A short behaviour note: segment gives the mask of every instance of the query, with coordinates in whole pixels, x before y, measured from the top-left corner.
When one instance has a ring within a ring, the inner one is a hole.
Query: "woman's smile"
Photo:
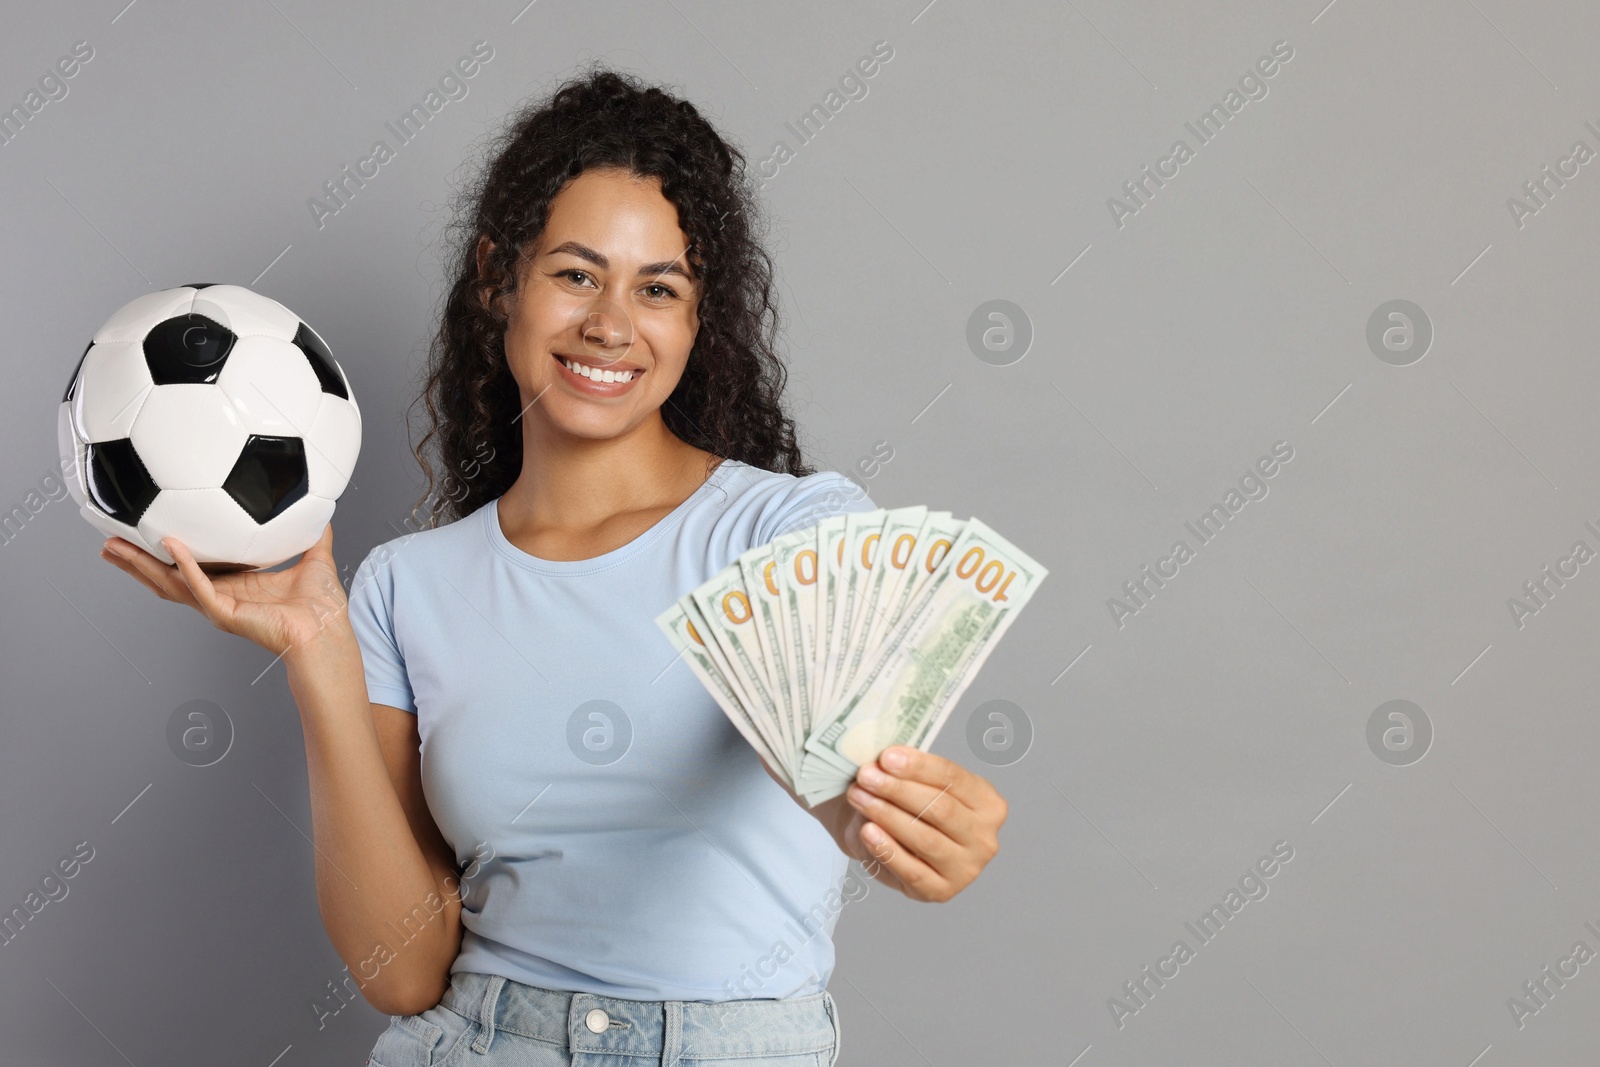
[[[619,396],[627,392],[645,373],[645,369],[619,361],[602,361],[590,357],[580,358],[553,352],[553,357],[561,368],[557,376],[569,388],[583,395],[606,398]]]

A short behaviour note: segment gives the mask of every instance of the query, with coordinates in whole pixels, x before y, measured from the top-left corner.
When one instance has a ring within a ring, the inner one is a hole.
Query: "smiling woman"
[[[514,119],[492,149],[493,160],[460,200],[452,283],[433,349],[423,396],[429,428],[414,450],[431,481],[434,459],[447,469],[488,441],[497,459],[461,502],[432,499],[431,515],[443,521],[460,518],[507,491],[523,469],[524,417],[546,385],[593,383],[593,370],[629,369],[642,388],[624,388],[635,417],[651,411],[675,441],[769,471],[809,475],[780,400],[786,375],[774,346],[777,329],[771,262],[757,235],[757,202],[741,156],[688,103],[604,70],[567,84]],[[559,419],[620,418],[551,397]],[[533,366],[560,357],[591,368],[568,376]]]
[[[109,541],[107,557],[163,596],[201,609],[214,624],[282,654],[303,724],[313,809],[318,900],[331,941],[349,965],[379,954],[387,961],[361,992],[395,1019],[370,1053],[375,1067],[472,1064],[568,1065],[594,1054],[632,1063],[814,1067],[835,1062],[839,1029],[831,995],[833,908],[813,924],[817,902],[838,899],[852,858],[872,877],[916,900],[946,901],[972,882],[996,852],[1007,805],[987,781],[938,756],[897,745],[863,766],[848,793],[807,808],[772,775],[654,625],[661,609],[784,529],[876,505],[842,474],[806,467],[782,403],[771,263],[756,237],[754,190],[742,158],[688,102],[603,68],[568,83],[515,118],[460,206],[449,286],[420,397],[429,427],[414,449],[429,478],[422,530],[371,550],[355,575],[346,604],[331,549],[331,526],[292,569],[207,577],[175,540],[176,571],[124,542]],[[601,760],[575,743],[571,724],[599,704],[625,743]],[[479,842],[492,847],[470,900],[446,894]],[[443,905],[393,946],[394,929],[431,893]],[[761,961],[759,999],[737,984],[752,960]],[[795,928],[816,929],[790,952],[773,950]]]

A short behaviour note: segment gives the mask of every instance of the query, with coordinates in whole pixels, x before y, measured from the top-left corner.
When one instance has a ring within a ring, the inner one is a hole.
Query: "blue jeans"
[[[834,1000],[827,991],[802,998],[724,1001],[644,1001],[548,990],[494,975],[457,971],[439,1004],[417,1015],[395,1016],[365,1061],[371,1067],[733,1067],[831,1067],[837,1061],[840,1031]]]

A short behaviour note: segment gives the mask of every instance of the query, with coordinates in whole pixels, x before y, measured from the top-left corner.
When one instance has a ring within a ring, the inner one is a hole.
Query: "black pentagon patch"
[[[184,287],[195,289],[197,290],[209,287],[219,283],[185,283]]]
[[[349,400],[349,396],[341,375],[334,362],[331,353],[319,336],[302,322],[292,342],[304,352],[319,380],[321,391]]]
[[[130,439],[125,438],[106,442],[89,444],[86,458],[88,495],[98,508],[112,518],[131,526],[137,524],[160,490],[138,456]]]
[[[165,320],[151,329],[143,343],[143,350],[155,385],[215,383],[237,338],[230,329],[203,315],[190,313]]]
[[[74,397],[81,369],[89,351],[93,346],[92,341],[85,349],[73,373],[63,397],[63,402],[69,401]]]
[[[258,523],[263,524],[280,514],[308,492],[308,475],[302,438],[294,437],[250,435],[222,487]]]

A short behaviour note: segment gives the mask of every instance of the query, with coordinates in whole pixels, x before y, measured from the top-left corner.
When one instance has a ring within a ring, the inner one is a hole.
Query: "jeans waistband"
[[[440,1004],[482,1025],[471,1049],[487,1053],[497,1031],[551,1043],[572,1052],[649,1056],[665,1067],[707,1059],[811,1054],[831,1050],[836,1060],[839,1028],[835,1001],[827,991],[801,998],[721,1001],[645,1001],[544,989],[495,975],[464,971],[451,973],[451,983]]]

